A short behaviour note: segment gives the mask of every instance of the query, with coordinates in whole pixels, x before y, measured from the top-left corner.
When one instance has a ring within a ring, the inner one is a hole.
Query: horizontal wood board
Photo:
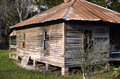
[[[63,28],[63,23],[58,23],[60,24],[56,24],[47,26],[43,26],[32,28],[18,30],[16,31],[17,39],[17,55],[20,56],[30,56],[33,60],[40,61],[45,63],[47,62],[49,64],[57,66],[64,67],[64,55],[63,44],[64,46],[63,37],[64,32],[63,30],[64,26]],[[44,51],[43,38],[43,30],[46,31],[48,36],[49,36],[49,40],[46,40],[47,49],[45,50]],[[23,42],[25,42],[25,48],[23,48]],[[25,34],[25,41],[23,38],[24,32]]]
[[[80,52],[84,52],[84,46],[83,48],[85,35],[85,30],[91,30],[92,32],[93,45],[93,49],[95,50],[97,45],[100,45],[101,48],[107,48],[109,45],[109,26],[104,24],[87,24],[73,23],[74,24],[70,23],[66,23],[66,34],[65,49],[66,47],[65,54],[65,66],[68,67],[74,67],[80,65],[78,64],[82,64],[79,61],[79,59],[77,59],[77,54],[78,56]],[[106,51],[101,51],[104,52],[108,52],[108,50],[104,50]]]

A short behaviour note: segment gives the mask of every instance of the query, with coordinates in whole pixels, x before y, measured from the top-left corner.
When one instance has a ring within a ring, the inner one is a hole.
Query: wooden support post
[[[33,60],[33,66],[35,67],[37,63],[35,62],[37,61]]]
[[[46,63],[46,70],[47,72],[49,68],[49,64],[47,63]]]
[[[61,71],[62,76],[68,76],[69,70],[69,69],[70,68],[66,67],[67,68],[63,67],[62,66]]]
[[[16,60],[19,61],[18,56],[16,56]]]

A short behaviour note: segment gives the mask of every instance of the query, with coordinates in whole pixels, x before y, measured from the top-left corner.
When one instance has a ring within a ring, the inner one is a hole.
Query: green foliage
[[[49,7],[47,8],[51,8],[62,3],[63,2],[65,1],[63,0],[44,0],[46,5]]]
[[[42,6],[46,6],[46,4],[44,0],[34,0],[33,4],[38,6],[39,9],[41,13],[42,12],[48,9],[40,7],[42,4]]]
[[[108,0],[106,3],[106,0],[86,0],[88,1],[96,4],[101,6],[106,7],[108,3],[112,2],[111,6],[108,8],[113,10],[119,12],[120,12],[120,2],[117,1],[119,0]]]
[[[0,36],[1,38],[0,39],[2,39],[2,42],[6,44],[8,43],[8,34],[10,31],[9,27],[14,25],[20,22],[21,21],[25,20],[36,14],[35,11],[33,14],[32,10],[29,11],[27,10],[30,5],[31,7],[31,3],[30,0],[1,0],[0,3]],[[17,1],[19,1],[18,4],[17,6]],[[24,2],[25,1],[27,2]]]
[[[105,64],[98,64],[94,66],[94,70],[95,68],[94,72],[97,73],[103,72],[107,72],[111,71],[112,67],[111,69],[112,65],[111,67],[109,63],[107,64],[103,63]]]
[[[105,66],[105,64],[98,64],[94,66],[95,70],[98,71],[104,70]]]
[[[64,2],[64,0],[34,0],[33,4],[36,5],[37,5],[41,12],[42,12],[57,5],[62,4],[60,3]],[[44,8],[40,6],[45,6],[49,8]]]
[[[93,48],[93,38],[90,31],[85,31],[84,36],[85,34],[84,41],[84,46],[83,44],[84,48],[83,50],[78,49],[80,48],[75,48],[75,47],[74,45],[74,51],[78,51],[77,52],[73,52],[71,53],[75,53],[75,57],[73,57],[74,60],[77,65],[78,63],[78,66],[80,66],[82,70],[83,74],[83,79],[85,79],[85,74],[89,75],[88,76],[88,79],[90,79],[91,74],[94,70],[95,66],[102,64],[101,66],[104,67],[104,65],[102,65],[107,63],[107,60],[105,63],[103,59],[107,57],[106,56],[110,53],[108,53],[109,45],[106,45],[106,47],[102,47],[104,46],[96,43],[96,45],[95,43]],[[101,40],[101,41],[105,39],[104,38],[102,39]],[[72,51],[70,49],[70,48],[68,50]],[[69,47],[73,48],[72,46]]]
[[[109,72],[105,72],[94,74],[92,74],[92,78],[90,79],[113,79],[110,77],[113,72],[111,71]]]
[[[1,0],[0,3],[0,31],[1,35],[0,33],[1,37],[0,39],[2,39],[3,43],[6,43],[7,45],[8,41],[7,42],[8,38],[9,26],[11,26],[17,22],[18,22],[18,17],[16,16],[17,14],[18,13],[14,11],[16,11],[14,5],[13,7],[14,1],[12,0]]]
[[[9,45],[7,44],[0,44],[0,49],[4,50],[8,50],[9,49]]]
[[[115,11],[120,12],[120,2],[117,1],[119,0],[113,0],[112,4],[113,5],[109,8]]]
[[[113,69],[114,71],[112,75],[113,78],[118,78],[116,79],[120,78],[120,66],[119,68],[115,68]]]

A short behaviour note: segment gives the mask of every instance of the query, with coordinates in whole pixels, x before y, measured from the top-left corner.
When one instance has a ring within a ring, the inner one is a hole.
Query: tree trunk
[[[90,72],[88,72],[88,79],[90,79]]]
[[[83,73],[83,79],[85,79],[85,76],[84,69],[82,69]]]

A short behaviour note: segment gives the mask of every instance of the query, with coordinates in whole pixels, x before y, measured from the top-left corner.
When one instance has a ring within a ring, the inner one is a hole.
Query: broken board
[[[26,66],[29,60],[29,57],[26,56],[22,57],[22,59],[21,64]]]

